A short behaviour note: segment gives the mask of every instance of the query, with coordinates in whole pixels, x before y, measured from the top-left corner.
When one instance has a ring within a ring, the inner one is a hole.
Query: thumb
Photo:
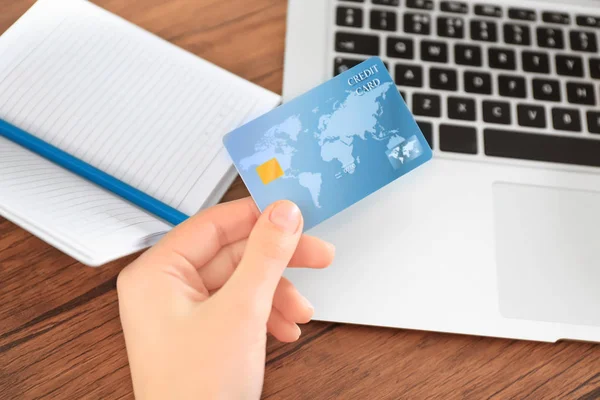
[[[303,220],[300,210],[295,204],[287,200],[283,200],[270,205],[259,218],[249,237],[240,263],[224,288],[232,293],[248,305],[255,307],[266,316],[270,313],[274,294],[282,275],[297,247],[302,234]]]

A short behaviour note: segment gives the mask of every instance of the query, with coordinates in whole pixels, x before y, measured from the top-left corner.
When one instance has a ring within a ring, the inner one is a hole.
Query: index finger
[[[156,251],[174,252],[183,257],[197,269],[213,258],[222,247],[248,237],[260,214],[252,198],[247,197],[242,199],[218,205],[205,210],[190,218],[169,232],[156,246]]]

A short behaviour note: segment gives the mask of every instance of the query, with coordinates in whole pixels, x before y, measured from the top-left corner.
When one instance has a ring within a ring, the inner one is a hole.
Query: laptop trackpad
[[[600,193],[504,183],[497,183],[493,185],[494,199],[497,269],[498,273],[500,311],[503,317],[582,325],[600,326]]]

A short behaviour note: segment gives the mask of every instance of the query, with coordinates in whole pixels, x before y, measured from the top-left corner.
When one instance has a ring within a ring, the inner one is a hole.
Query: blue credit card
[[[293,201],[301,208],[305,221],[305,230],[310,228],[343,210],[431,159],[432,153],[430,148],[382,61],[378,57],[373,57],[287,103],[233,131],[225,136],[224,143],[238,171],[255,201],[261,210],[277,200],[285,199]]]

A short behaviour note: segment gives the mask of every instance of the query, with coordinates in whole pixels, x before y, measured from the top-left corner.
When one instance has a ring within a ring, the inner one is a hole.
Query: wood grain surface
[[[303,336],[297,343],[285,345],[269,340],[263,398],[268,399],[463,399],[600,399],[600,346],[586,343],[567,343],[549,344],[313,322],[303,327]],[[117,274],[134,256],[97,269],[84,267],[16,226],[0,218],[0,399],[129,399],[133,396],[123,337],[119,320],[115,284]],[[286,0],[94,0],[101,6],[176,44],[272,91],[281,93],[286,11]],[[34,0],[0,0],[0,31],[4,31],[32,4]],[[225,201],[248,195],[238,179],[227,194]]]

